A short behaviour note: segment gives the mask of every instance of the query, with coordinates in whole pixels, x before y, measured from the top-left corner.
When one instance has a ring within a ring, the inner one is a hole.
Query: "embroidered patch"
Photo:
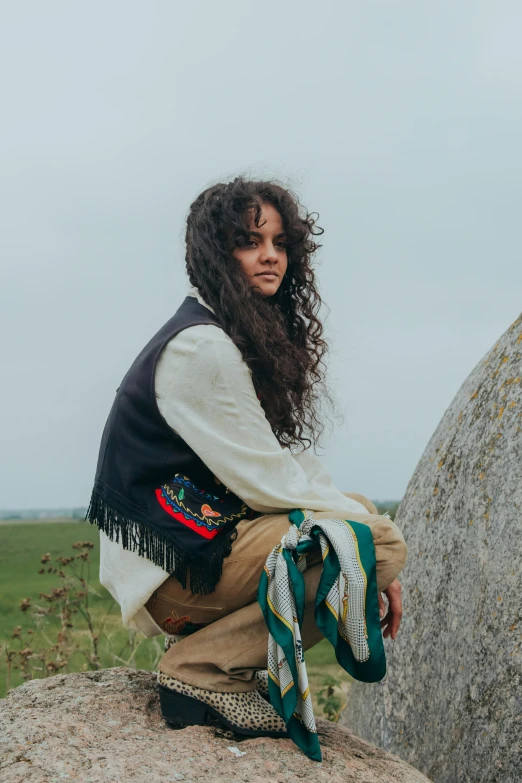
[[[169,633],[181,633],[185,627],[186,623],[190,621],[190,616],[185,616],[178,618],[174,618],[170,616],[163,620],[160,624],[163,630]]]
[[[239,520],[247,517],[249,509],[241,500],[231,493],[226,495],[226,499],[200,489],[184,475],[176,474],[172,480],[154,491],[160,505],[168,514],[206,539],[211,539],[215,537],[226,523],[233,520]]]

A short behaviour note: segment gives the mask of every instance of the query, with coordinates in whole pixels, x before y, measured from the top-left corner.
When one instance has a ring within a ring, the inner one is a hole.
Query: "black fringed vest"
[[[223,560],[230,552],[236,526],[241,519],[253,517],[251,510],[219,481],[190,447],[168,424],[158,409],[155,393],[155,369],[161,351],[171,339],[188,327],[203,324],[219,325],[216,316],[193,297],[186,297],[177,312],[155,335],[136,358],[119,387],[102,435],[94,486],[86,519],[118,543],[120,537],[124,549],[136,551],[175,576],[185,588],[189,579],[192,592],[204,594],[214,590],[221,576]]]

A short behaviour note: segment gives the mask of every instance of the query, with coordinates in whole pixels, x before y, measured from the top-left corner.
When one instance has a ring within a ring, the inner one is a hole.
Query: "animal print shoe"
[[[274,738],[288,737],[285,724],[273,707],[255,691],[243,693],[218,693],[186,684],[159,671],[157,678],[162,714],[167,723],[177,726],[218,724],[227,729],[239,734],[251,736],[265,736]]]
[[[167,652],[172,645],[183,640],[187,636],[180,634],[171,634],[165,636],[165,640],[164,651]]]
[[[262,697],[268,701],[270,700],[269,696],[268,681],[268,674],[267,670],[260,670],[255,672],[255,676],[254,677],[257,691]],[[165,640],[165,653],[169,650],[172,645],[186,638],[185,635],[177,634],[173,634],[171,635],[166,635]]]
[[[259,670],[255,672],[254,680],[255,678],[256,688],[257,692],[265,699],[269,701],[270,699],[269,695],[268,680],[268,670]]]

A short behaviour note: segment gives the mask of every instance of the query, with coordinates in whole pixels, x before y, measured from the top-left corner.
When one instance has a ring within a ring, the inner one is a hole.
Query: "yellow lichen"
[[[505,409],[503,405],[500,409],[500,410],[497,417],[499,419],[501,419],[503,415]]]

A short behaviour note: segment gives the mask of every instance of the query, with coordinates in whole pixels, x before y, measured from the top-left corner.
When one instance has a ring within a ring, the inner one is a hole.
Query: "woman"
[[[406,547],[399,529],[362,496],[341,494],[311,449],[321,433],[318,407],[323,393],[323,361],[326,349],[318,313],[321,302],[312,266],[317,229],[312,214],[302,215],[296,196],[276,183],[238,179],[208,188],[191,204],[186,231],[186,265],[191,287],[182,306],[142,350],[120,385],[104,431],[88,519],[100,527],[101,553],[100,580],[121,606],[124,625],[150,636],[165,632],[182,640],[168,648],[158,667],[164,716],[186,724],[215,719],[229,729],[249,735],[285,736],[285,724],[266,698],[267,630],[255,593],[267,556],[289,528],[288,513],[292,508],[313,510],[317,518],[342,517],[370,525],[375,545],[378,590],[387,593],[390,607],[382,623],[385,635],[396,636],[401,612],[399,573],[406,560]],[[301,630],[305,650],[322,638],[313,620],[313,603],[321,572],[320,553],[309,555],[305,579],[307,608]]]

